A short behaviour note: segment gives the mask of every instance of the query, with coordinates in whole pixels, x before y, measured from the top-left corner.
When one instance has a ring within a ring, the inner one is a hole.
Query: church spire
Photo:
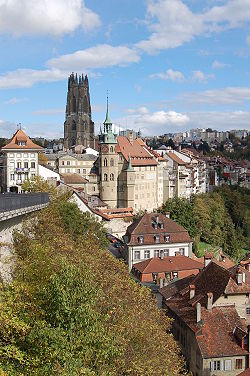
[[[110,121],[109,114],[109,107],[108,96],[108,92],[107,95],[107,107],[106,114],[106,118],[104,122],[104,125],[112,125],[112,122]]]

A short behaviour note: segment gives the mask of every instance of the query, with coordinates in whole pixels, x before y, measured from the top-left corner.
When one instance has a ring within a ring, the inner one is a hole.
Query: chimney
[[[163,260],[164,258],[164,250],[160,250],[160,259]]]
[[[159,278],[159,285],[160,289],[164,287],[164,279],[163,278]]]
[[[189,287],[190,299],[192,299],[195,295],[195,285],[190,284]]]
[[[243,279],[243,275],[240,269],[238,268],[236,272],[236,280],[238,285],[242,285]]]
[[[201,304],[198,302],[196,306],[196,321],[198,324],[201,320]]]
[[[213,257],[213,254],[209,252],[207,252],[204,257],[204,267],[207,267],[208,265],[211,261]]]
[[[212,292],[208,292],[207,295],[207,310],[211,310],[213,305],[213,294]]]

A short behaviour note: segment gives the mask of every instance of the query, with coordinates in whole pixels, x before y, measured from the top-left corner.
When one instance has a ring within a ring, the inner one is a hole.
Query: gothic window
[[[105,172],[104,177],[104,181],[107,181],[108,179],[107,180],[108,176]]]
[[[83,111],[84,113],[88,113],[88,102],[87,97],[85,94],[83,101]]]
[[[74,120],[72,123],[72,130],[74,130],[75,132],[76,128],[76,122]]]
[[[110,166],[113,167],[114,165],[114,159],[112,157],[110,161]]]
[[[107,160],[107,158],[105,158],[104,161],[104,166],[106,167],[108,163]]]
[[[110,152],[113,152],[113,146],[110,147]]]
[[[110,180],[113,181],[114,181],[114,174],[112,172],[110,175]]]
[[[76,99],[74,95],[72,103],[72,112],[76,113]]]

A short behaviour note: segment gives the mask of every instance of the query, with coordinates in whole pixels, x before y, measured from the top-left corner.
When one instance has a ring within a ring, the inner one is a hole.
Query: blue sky
[[[220,130],[237,129],[250,129],[250,0],[84,0],[0,0],[0,136],[10,137],[16,129],[16,124],[20,123],[29,135],[51,138],[62,136],[67,92],[67,77],[72,71],[89,75],[92,116],[98,130],[105,117],[106,93],[109,89],[111,117],[114,123],[122,128],[142,129],[142,135],[157,135],[170,132],[177,132],[199,127],[209,127]]]

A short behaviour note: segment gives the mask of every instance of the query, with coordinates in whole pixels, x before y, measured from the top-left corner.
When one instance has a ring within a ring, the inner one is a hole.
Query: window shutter
[[[223,371],[223,360],[221,360],[220,363],[220,370]]]
[[[213,371],[214,371],[214,362],[210,362],[210,370]]]

